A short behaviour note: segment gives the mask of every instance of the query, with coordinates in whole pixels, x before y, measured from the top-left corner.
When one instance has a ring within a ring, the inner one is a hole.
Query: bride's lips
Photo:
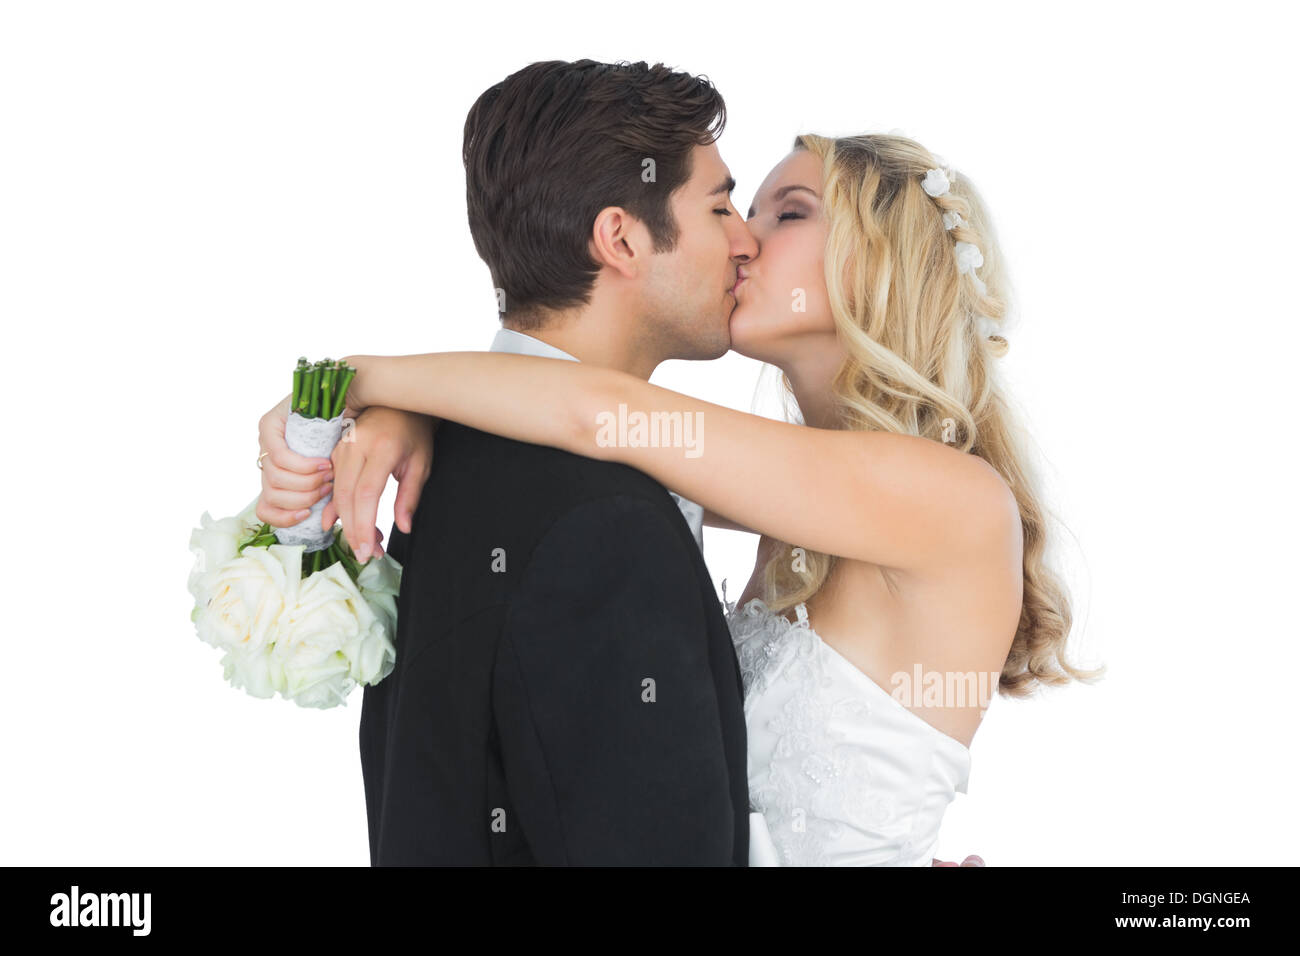
[[[738,272],[737,278],[730,290],[733,296],[739,287],[747,278],[742,272]]]

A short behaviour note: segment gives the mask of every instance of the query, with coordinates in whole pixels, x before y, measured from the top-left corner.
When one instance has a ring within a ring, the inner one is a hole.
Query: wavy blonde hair
[[[1006,481],[1018,503],[1023,529],[1023,603],[1018,627],[999,679],[999,693],[1012,697],[1028,697],[1039,685],[1098,680],[1104,671],[1073,667],[1064,653],[1073,618],[1067,589],[1046,562],[1047,516],[1040,499],[1040,484],[1022,441],[1024,435],[1005,399],[993,360],[1006,354],[1008,344],[1002,335],[981,336],[981,317],[999,330],[1006,315],[1009,291],[991,221],[977,192],[966,178],[949,170],[950,191],[934,198],[921,188],[927,171],[944,165],[918,142],[896,135],[863,135],[834,139],[808,133],[796,137],[793,148],[807,150],[823,162],[823,211],[829,222],[824,268],[830,306],[839,339],[849,354],[832,382],[839,428],[895,432],[943,441],[989,462]],[[765,602],[778,613],[812,597],[825,585],[837,562],[836,556],[801,548],[778,542],[763,571]],[[959,240],[979,247],[984,263],[977,271],[984,288],[959,272],[954,245]],[[965,223],[946,230],[942,214],[957,213]],[[787,409],[794,393],[787,375],[781,377]]]

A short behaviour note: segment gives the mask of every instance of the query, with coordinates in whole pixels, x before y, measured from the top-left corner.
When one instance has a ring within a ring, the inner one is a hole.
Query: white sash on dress
[[[758,812],[751,812],[749,816],[750,826],[748,863],[750,867],[780,867],[778,852],[771,837],[763,814]]]

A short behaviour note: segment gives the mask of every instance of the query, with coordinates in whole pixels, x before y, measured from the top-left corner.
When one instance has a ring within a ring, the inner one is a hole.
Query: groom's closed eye
[[[726,194],[728,202],[728,207],[730,206],[730,195],[735,190],[736,182],[733,177],[728,177],[717,185],[708,195],[711,197],[721,194]],[[730,208],[724,207],[712,210],[718,215],[730,216],[732,213]]]

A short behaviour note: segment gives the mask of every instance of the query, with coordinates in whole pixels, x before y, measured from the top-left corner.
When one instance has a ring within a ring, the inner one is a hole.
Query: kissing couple
[[[1095,676],[1068,663],[1069,594],[1044,561],[1049,531],[1039,486],[998,374],[1008,293],[989,215],[971,183],[918,143],[898,135],[800,136],[760,184],[744,217],[732,203],[733,179],[716,143],[725,123],[724,99],[710,81],[654,64],[534,62],[483,92],[465,119],[463,153],[470,232],[496,286],[501,325],[488,351],[346,358],[357,370],[347,401],[354,429],[327,460],[297,456],[284,445],[287,399],[259,423],[265,462],[257,517],[279,528],[294,525],[325,495],[324,527],[337,520],[360,561],[382,552],[376,509],[390,475],[398,481],[389,551],[402,566],[393,673],[365,690],[359,733],[372,865],[931,865],[945,808],[968,783],[972,741],[994,690],[1008,697]],[[730,350],[778,367],[797,422],[750,415],[647,383],[665,359],[714,360]],[[759,535],[753,571],[737,601],[719,600],[702,553],[702,524]]]

